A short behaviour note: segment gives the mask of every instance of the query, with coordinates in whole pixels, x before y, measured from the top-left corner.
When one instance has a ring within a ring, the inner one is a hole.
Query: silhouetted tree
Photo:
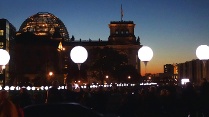
[[[127,59],[126,55],[122,54],[121,54],[117,51],[112,48],[106,47],[104,48],[95,48],[90,52],[93,52],[89,55],[91,59],[91,64],[90,69],[92,72],[92,76],[99,80],[103,83],[104,79],[106,75],[114,77],[116,79],[120,78],[119,77],[118,74],[118,69],[119,71],[120,67],[126,65],[128,60]]]
[[[88,66],[84,63],[81,64],[80,69],[79,71],[78,67],[79,66],[75,63],[71,61],[70,64],[70,66],[68,70],[67,81],[67,82],[71,82],[77,80],[87,81],[87,74]]]
[[[139,82],[139,75],[137,71],[134,66],[130,65],[122,65],[115,73],[116,77],[117,75],[119,79],[118,80],[118,81],[125,82],[131,82],[129,83],[134,82]]]

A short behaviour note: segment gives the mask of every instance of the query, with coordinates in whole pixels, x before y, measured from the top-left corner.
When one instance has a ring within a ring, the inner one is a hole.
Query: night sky
[[[7,19],[19,30],[21,24],[29,17],[39,12],[48,12],[53,14],[59,18],[66,26],[70,37],[74,36],[78,41],[81,37],[82,40],[88,40],[89,38],[93,40],[99,40],[97,39],[107,40],[109,35],[109,29],[108,24],[112,21],[120,21],[120,16],[121,4],[122,4],[124,15],[123,20],[128,21],[132,21],[136,24],[135,29],[135,36],[141,38],[141,44],[151,47],[154,53],[153,59],[149,62],[148,61],[146,72],[155,73],[163,73],[163,64],[183,63],[197,58],[195,52],[197,47],[202,44],[209,45],[209,0],[5,0],[0,2],[0,18],[4,18]],[[144,71],[144,64],[142,64],[142,74]]]

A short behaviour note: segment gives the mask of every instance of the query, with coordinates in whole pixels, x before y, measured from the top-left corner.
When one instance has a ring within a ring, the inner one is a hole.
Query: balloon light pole
[[[5,87],[5,65],[9,62],[10,58],[10,56],[8,52],[6,50],[0,49],[0,74],[4,75],[3,76],[3,87]]]
[[[206,62],[209,58],[209,46],[207,45],[202,45],[198,46],[196,50],[196,54],[197,58],[203,62],[203,78],[206,78]]]
[[[151,60],[153,56],[153,52],[151,48],[147,46],[142,46],[138,51],[138,57],[143,63],[144,61],[145,67],[145,76],[146,74],[146,69],[147,63]]]
[[[88,57],[88,53],[86,49],[84,47],[80,46],[75,46],[70,52],[70,56],[73,62],[77,64],[78,65],[79,73],[79,79],[80,77],[80,68],[81,64],[85,62],[86,61]]]

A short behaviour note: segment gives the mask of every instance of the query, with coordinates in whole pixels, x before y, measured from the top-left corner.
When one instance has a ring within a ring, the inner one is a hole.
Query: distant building
[[[16,28],[6,19],[0,19],[0,49],[2,49],[7,50],[10,54],[13,53],[14,53],[14,41],[16,33]],[[10,62],[6,65],[5,70],[6,71],[2,72],[0,70],[0,84],[4,83],[3,82],[3,80],[8,81],[11,79],[8,79],[12,76],[14,69],[13,65],[12,67],[14,61],[12,60],[14,60],[13,56],[10,55]]]
[[[140,74],[141,69],[140,68],[140,61],[137,56],[139,48],[143,45],[140,45],[140,39],[138,36],[137,40],[134,33],[135,23],[134,25],[133,21],[111,21],[109,25],[110,31],[110,35],[108,39],[108,46],[113,48],[117,50],[121,53],[123,53],[127,55],[128,59],[128,64],[135,66],[136,70],[137,68]]]
[[[168,64],[164,65],[164,72],[165,76],[166,76],[173,79],[178,79],[178,75],[177,77],[178,73],[178,68],[177,64]]]
[[[207,60],[205,66],[204,65],[202,61],[198,59],[190,61],[188,61],[184,63],[179,63],[178,66],[179,75],[178,73],[179,81],[182,79],[187,78],[193,83],[197,85],[200,85],[201,83],[202,78],[206,78],[209,82],[209,60]]]
[[[164,67],[164,71],[163,73],[159,73],[155,75],[156,79],[156,83],[157,82],[161,85],[166,85],[170,84],[172,85],[176,85],[179,78],[178,77],[178,64],[176,63],[172,64],[165,64]]]
[[[69,69],[76,65],[71,60],[69,54],[71,49],[75,46],[80,45],[85,47],[90,54],[92,49],[108,47],[112,48],[116,50],[120,53],[122,53],[126,55],[128,59],[128,64],[134,66],[137,70],[140,76],[141,73],[140,66],[140,61],[137,56],[138,49],[142,46],[140,43],[140,37],[136,38],[134,32],[135,24],[131,21],[111,21],[109,25],[110,30],[110,34],[108,40],[106,41],[99,39],[97,41],[89,39],[90,40],[76,40],[72,35],[72,38],[69,38],[69,34],[63,22],[58,18],[50,13],[44,12],[40,12],[26,19],[22,24],[19,30],[16,35],[15,43],[14,47],[16,51],[10,56],[14,56],[15,66],[15,76],[11,77],[15,83],[34,81],[44,83],[43,80],[54,78],[58,78],[61,83],[65,83],[65,81],[69,71]],[[48,74],[53,71],[53,75]],[[89,60],[94,60],[93,58],[89,58]],[[88,60],[85,64],[89,64]],[[90,77],[89,75],[86,77]]]

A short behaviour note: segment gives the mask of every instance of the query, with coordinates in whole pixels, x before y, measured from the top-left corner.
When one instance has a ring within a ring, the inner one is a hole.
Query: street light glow
[[[131,76],[128,76],[128,79],[131,79]]]
[[[49,76],[52,76],[53,74],[53,72],[49,72]]]

